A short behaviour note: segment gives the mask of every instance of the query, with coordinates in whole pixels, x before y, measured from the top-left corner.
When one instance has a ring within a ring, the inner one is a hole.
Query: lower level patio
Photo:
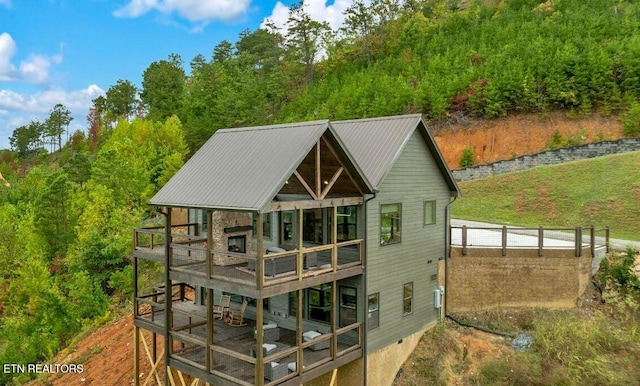
[[[212,320],[212,333],[211,344],[207,345],[207,307],[196,305],[191,300],[172,302],[171,360],[175,364],[180,363],[182,370],[196,377],[206,373],[210,381],[215,380],[215,384],[244,385],[256,385],[257,350],[256,345],[255,320],[245,319],[243,326],[231,326],[221,319]],[[335,333],[330,333],[328,328],[313,332],[300,330],[300,338],[296,332],[271,323],[265,326],[262,356],[264,385],[276,385],[301,376],[306,372],[346,357],[357,358],[362,355],[360,323],[338,329]],[[151,326],[159,335],[164,335],[164,308],[155,307],[153,311],[139,315],[135,320],[140,327]]]

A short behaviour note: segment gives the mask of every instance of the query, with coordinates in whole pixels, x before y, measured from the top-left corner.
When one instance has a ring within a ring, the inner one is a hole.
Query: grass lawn
[[[523,171],[461,183],[462,197],[452,205],[452,217],[462,219],[501,223],[529,227],[570,227],[595,225],[598,229],[609,225],[612,238],[640,240],[640,151],[551,166],[545,166]]]

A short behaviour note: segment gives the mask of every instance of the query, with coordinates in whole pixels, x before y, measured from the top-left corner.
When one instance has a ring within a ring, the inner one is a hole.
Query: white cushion
[[[263,330],[272,329],[277,328],[277,324],[274,322],[270,322],[267,324],[263,325]]]
[[[267,352],[268,352],[276,348],[277,346],[274,344],[265,343],[264,345],[263,343],[263,348],[265,348]]]
[[[277,362],[270,362],[271,367],[274,368],[280,364]]]
[[[319,266],[318,268],[321,269],[325,269],[330,268],[332,267],[330,263],[326,264],[324,264]]]
[[[303,335],[304,340],[307,341],[312,340],[321,335],[323,335],[316,331],[307,331],[309,332],[305,332]]]
[[[267,253],[276,253],[285,252],[286,250],[282,248],[278,247],[271,247],[267,248]]]
[[[293,372],[297,371],[296,370],[297,364],[296,362],[290,362],[292,363],[288,363],[288,369]]]

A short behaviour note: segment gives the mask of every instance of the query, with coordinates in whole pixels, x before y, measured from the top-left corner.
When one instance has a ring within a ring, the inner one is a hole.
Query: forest
[[[355,0],[345,14],[345,25],[339,30],[332,30],[326,22],[312,20],[302,2],[291,7],[286,32],[269,22],[264,29],[242,31],[235,42],[221,41],[210,53],[197,55],[186,64],[178,54],[168,53],[167,59],[151,63],[142,74],[141,88],[123,78],[96,99],[87,114],[87,130],[67,133],[71,117],[64,104],[55,104],[44,122],[34,121],[13,130],[9,149],[0,151],[0,296],[0,361],[4,363],[37,363],[49,360],[79,333],[108,319],[117,305],[126,304],[133,288],[130,262],[132,229],[157,218],[148,200],[217,129],[319,119],[349,119],[421,112],[430,124],[452,124],[476,117],[491,118],[524,112],[566,111],[567,116],[614,115],[624,122],[625,135],[640,136],[640,2],[630,1],[580,0],[463,0]],[[0,384],[22,381],[9,374],[0,374]]]

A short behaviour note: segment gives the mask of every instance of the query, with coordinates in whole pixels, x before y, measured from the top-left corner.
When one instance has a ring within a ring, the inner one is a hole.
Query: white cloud
[[[240,16],[246,12],[249,6],[250,0],[131,0],[128,4],[120,8],[113,12],[114,17],[135,18],[154,10],[164,14],[172,14],[174,13],[191,22],[208,22],[214,20],[231,20]]]
[[[48,82],[49,78],[49,71],[52,64],[61,64],[64,56],[60,53],[50,57],[43,55],[33,54],[27,60],[20,62],[18,68],[11,62],[17,50],[15,42],[9,33],[3,32],[0,36],[0,81],[8,82],[11,81],[20,81],[37,84],[44,84]]]
[[[5,32],[0,35],[0,81],[9,81],[14,77],[15,67],[11,62],[11,60],[14,55],[16,51],[16,47],[15,42],[11,36]]]
[[[342,26],[345,18],[343,13],[353,2],[353,0],[335,0],[331,5],[327,5],[327,0],[304,0],[304,7],[314,21],[324,21],[328,22],[332,29],[336,30]],[[272,21],[277,26],[282,29],[282,33],[286,34],[287,28],[286,24],[289,12],[289,8],[279,1],[274,6],[272,13],[265,21],[262,22],[261,27],[265,27],[266,20]]]
[[[8,148],[8,140],[15,128],[28,124],[32,120],[45,121],[50,111],[56,104],[61,103],[70,111],[74,119],[70,127],[70,131],[86,129],[86,117],[92,104],[92,100],[105,93],[98,85],[91,85],[84,89],[69,92],[58,89],[54,89],[28,95],[24,95],[10,90],[0,90],[0,148]]]

